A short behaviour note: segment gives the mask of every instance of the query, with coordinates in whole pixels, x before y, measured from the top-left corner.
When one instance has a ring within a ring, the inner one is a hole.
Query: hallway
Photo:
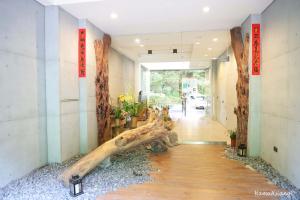
[[[273,196],[255,196],[255,191],[260,192],[277,192],[282,191],[272,184],[264,177],[260,174],[247,168],[237,161],[227,159],[224,155],[224,146],[220,145],[180,145],[161,155],[151,155],[150,157],[153,167],[161,171],[151,173],[153,181],[149,183],[145,183],[140,185],[134,185],[124,188],[118,190],[99,197],[97,200],[174,200],[197,200],[201,199],[208,200],[221,200],[238,199],[242,200],[265,199],[278,199]]]
[[[229,137],[226,129],[218,122],[213,120],[208,117],[199,117],[195,118],[182,118],[178,120],[175,124],[175,126],[174,131],[178,132],[179,142],[180,143],[193,143],[210,142],[225,143],[229,142]]]
[[[300,199],[300,79],[300,0],[92,0],[0,0],[0,91],[2,95],[0,99],[0,200],[38,200],[42,199],[89,200],[131,199],[142,200],[202,200],[210,199],[231,200],[274,199],[278,197],[276,191],[288,191],[281,200]]]
[[[170,111],[170,115],[175,122],[175,126],[174,131],[178,133],[178,137],[179,143],[190,144],[202,143],[209,142],[207,143],[213,142],[223,144],[230,144],[230,139],[227,130],[220,122],[213,120],[208,115],[205,110],[198,110],[191,106],[188,106],[186,115],[185,117],[181,109],[181,105],[176,105],[171,107]]]

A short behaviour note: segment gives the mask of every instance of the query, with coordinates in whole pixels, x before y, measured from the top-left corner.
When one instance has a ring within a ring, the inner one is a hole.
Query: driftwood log
[[[109,84],[108,80],[109,76],[108,61],[108,52],[110,47],[111,41],[110,36],[105,34],[103,37],[103,41],[97,39],[94,44],[96,59],[96,78],[95,82],[96,90],[96,111],[97,117],[98,139],[98,143],[99,145],[110,139],[111,139],[110,116],[111,108],[109,102]]]
[[[165,145],[167,147],[171,147],[177,145],[177,134],[169,130],[172,127],[168,127],[171,123],[166,123],[160,120],[156,120],[135,129],[129,130],[122,133],[116,137],[106,142],[82,158],[69,168],[61,174],[60,178],[66,186],[69,184],[69,179],[74,175],[78,175],[81,177],[83,177],[97,166],[103,161],[110,156],[115,154],[132,148],[142,144],[148,144],[154,141],[159,141],[161,145]]]
[[[231,36],[231,43],[234,54],[236,59],[238,75],[238,79],[236,84],[237,98],[238,106],[233,110],[237,117],[237,145],[243,144],[247,144],[248,123],[249,103],[249,73],[248,68],[249,46],[249,36],[248,32],[245,36],[244,43],[242,38],[241,27],[236,27],[230,30]]]

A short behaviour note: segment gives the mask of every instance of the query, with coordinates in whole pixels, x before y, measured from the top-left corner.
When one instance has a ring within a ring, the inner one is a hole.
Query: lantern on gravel
[[[80,176],[78,175],[73,175],[69,181],[70,193],[71,196],[75,197],[79,195],[83,194],[82,180]]]
[[[238,156],[242,157],[246,157],[247,153],[247,148],[245,144],[240,144],[238,147]]]

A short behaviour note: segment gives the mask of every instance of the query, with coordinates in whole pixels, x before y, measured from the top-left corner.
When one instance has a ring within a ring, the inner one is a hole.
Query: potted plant
[[[234,148],[236,147],[236,131],[234,130],[229,130],[229,134],[231,141],[231,147]]]
[[[114,114],[115,126],[118,127],[120,126],[120,120],[122,116],[122,109],[119,107],[115,107],[113,110]]]
[[[131,112],[132,106],[133,101],[134,103],[133,99],[135,99],[130,95],[123,95],[123,94],[118,97],[118,102],[119,104],[123,110],[123,114],[122,114],[125,120],[125,126],[126,128],[130,127],[131,121],[130,110]]]
[[[137,124],[139,113],[142,108],[142,104],[140,103],[134,102],[136,103],[132,103],[131,106],[129,113],[130,113],[131,119],[131,128],[136,128],[137,126]]]

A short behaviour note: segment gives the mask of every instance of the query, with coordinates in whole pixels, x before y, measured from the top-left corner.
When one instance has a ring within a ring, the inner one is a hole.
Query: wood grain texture
[[[127,188],[122,188],[116,191],[98,197],[97,200],[202,200],[242,200],[265,199],[278,199],[277,197],[259,196],[255,196],[255,191],[282,191],[272,184],[268,183],[267,179],[255,171],[249,169],[242,165],[237,161],[230,160],[224,157],[224,147],[217,145],[181,145],[170,149],[167,153],[150,155],[153,167],[161,170],[151,174],[154,180],[153,182],[130,186]]]
[[[243,40],[241,31],[241,27],[236,27],[230,30],[231,38],[231,43],[237,64],[238,78],[236,85],[237,97],[238,106],[233,110],[237,117],[237,145],[243,144],[247,144],[248,124],[249,102],[249,73],[248,69],[249,49],[249,35],[250,34],[246,33],[244,43]]]
[[[108,58],[108,54],[111,43],[111,38],[108,34],[104,34],[103,41],[99,40],[95,40],[94,44],[96,59],[96,78],[95,83],[96,87],[96,113],[97,117],[98,137],[98,143],[99,145],[112,138],[111,134],[110,121],[110,115],[111,109],[109,101],[110,96],[109,95],[109,77]]]
[[[70,178],[74,175],[78,175],[81,177],[83,177],[97,166],[103,161],[110,156],[114,155],[116,153],[124,151],[135,147],[142,144],[150,144],[154,141],[158,141],[167,148],[168,147],[172,147],[177,145],[177,133],[171,132],[172,126],[172,122],[164,121],[157,118],[158,114],[155,118],[153,115],[153,120],[146,124],[137,128],[125,131],[112,139],[104,143],[94,150],[86,155],[78,161],[64,171],[59,177],[60,180],[62,180],[65,186],[68,186]]]

